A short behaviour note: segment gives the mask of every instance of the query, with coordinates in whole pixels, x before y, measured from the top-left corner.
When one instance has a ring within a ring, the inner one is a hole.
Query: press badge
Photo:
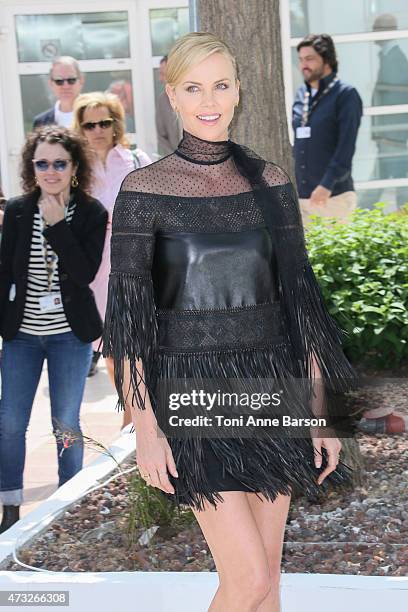
[[[296,137],[297,139],[301,139],[310,138],[311,136],[311,127],[309,126],[305,126],[301,127],[297,127],[296,132]]]
[[[62,308],[62,302],[61,293],[49,293],[39,298],[39,304],[41,312],[50,312]]]

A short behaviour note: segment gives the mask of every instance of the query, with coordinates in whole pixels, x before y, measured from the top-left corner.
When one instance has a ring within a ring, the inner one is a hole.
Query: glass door
[[[70,55],[79,61],[85,76],[84,91],[112,91],[119,95],[125,107],[126,115],[127,131],[132,133],[136,132],[133,98],[133,89],[131,65],[129,15],[128,10],[89,12],[82,12],[16,15],[14,20],[18,59],[18,68],[23,112],[24,132],[30,131],[34,116],[53,105],[55,101],[48,87],[48,78],[49,62],[58,56]]]
[[[0,35],[2,39],[3,54],[0,70],[1,87],[0,92],[4,118],[2,173],[4,189],[8,196],[20,193],[19,176],[20,151],[26,135],[32,128],[33,119],[37,114],[50,108],[56,103],[48,85],[48,77],[52,60],[61,55],[70,55],[79,61],[80,68],[85,77],[84,92],[97,90],[111,91],[119,95],[125,108],[127,129],[131,142],[144,138],[143,129],[138,130],[138,124],[136,107],[141,101],[135,97],[136,91],[141,96],[141,87],[135,87],[141,80],[137,57],[143,61],[142,52],[138,45],[137,4],[134,0],[122,1],[102,1],[97,3],[92,0],[83,3],[75,2],[68,4],[63,0],[45,1],[26,0],[26,2],[1,2],[0,7]]]

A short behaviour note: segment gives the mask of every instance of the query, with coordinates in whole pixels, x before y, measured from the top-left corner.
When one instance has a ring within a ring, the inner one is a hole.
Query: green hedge
[[[322,289],[329,311],[348,335],[344,348],[351,361],[383,367],[395,367],[408,357],[408,206],[398,213],[384,214],[384,205],[378,203],[373,210],[357,209],[353,215],[350,224],[344,225],[327,221],[319,217],[314,219],[307,234],[307,243],[311,262]]]

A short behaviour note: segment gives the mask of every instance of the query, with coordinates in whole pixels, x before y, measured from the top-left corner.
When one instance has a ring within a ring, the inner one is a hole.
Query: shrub
[[[154,487],[148,486],[144,480],[140,476],[138,471],[134,471],[128,477],[127,483],[129,499],[129,508],[127,526],[127,531],[130,543],[135,541],[137,529],[142,528],[147,529],[155,525],[161,528],[161,532],[165,533],[167,528],[173,527],[176,531],[195,522],[194,516],[191,510],[187,507],[179,508],[167,497],[163,493],[160,489]]]
[[[384,214],[384,205],[378,203],[373,210],[357,209],[348,225],[341,224],[318,217],[314,219],[307,234],[307,241],[310,259],[324,295],[329,311],[348,335],[344,348],[350,360],[373,366],[395,367],[408,357],[408,207],[397,213]]]

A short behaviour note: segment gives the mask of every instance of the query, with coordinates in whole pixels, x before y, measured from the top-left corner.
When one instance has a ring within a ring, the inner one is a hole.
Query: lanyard
[[[47,275],[48,293],[51,293],[54,274],[56,269],[56,265],[58,258],[56,254],[52,249],[45,237],[43,233],[45,226],[45,221],[40,211],[41,230],[43,239],[43,254]],[[68,205],[64,210],[64,215],[66,220],[69,203]]]
[[[303,100],[303,108],[301,125],[302,127],[306,126],[309,120],[311,114],[314,109],[322,98],[332,89],[339,79],[338,77],[334,77],[334,78],[325,88],[320,95],[317,93],[309,109],[310,92],[306,89]]]

